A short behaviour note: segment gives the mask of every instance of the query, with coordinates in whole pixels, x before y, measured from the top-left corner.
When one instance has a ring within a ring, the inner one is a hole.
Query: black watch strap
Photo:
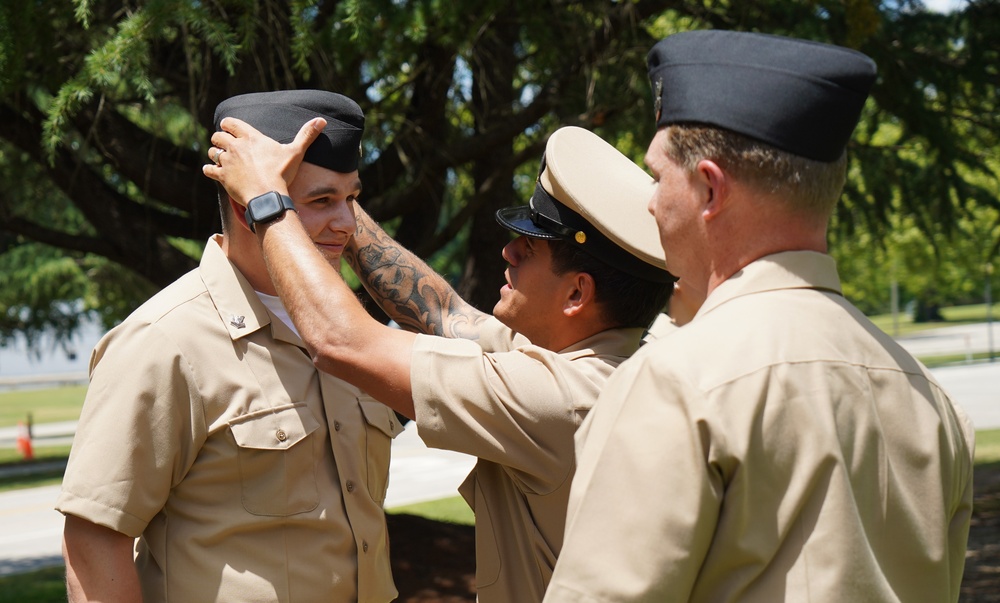
[[[256,233],[255,224],[270,222],[284,215],[287,210],[295,210],[294,204],[291,198],[286,195],[282,195],[273,190],[253,198],[248,202],[245,214],[246,221],[251,231]]]

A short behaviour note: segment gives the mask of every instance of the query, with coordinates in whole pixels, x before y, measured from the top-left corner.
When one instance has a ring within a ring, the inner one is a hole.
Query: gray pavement
[[[0,494],[0,576],[61,564],[61,544],[62,516],[52,509],[60,487],[50,486]],[[457,453],[426,448],[417,434],[412,422],[403,433],[394,440],[386,507],[391,508],[456,495],[458,487],[474,464],[475,458]],[[934,376],[958,404],[964,408],[977,429],[1000,429],[1000,357],[997,362],[972,364],[932,369]],[[981,352],[1000,342],[1000,327],[993,325],[993,342],[984,324],[967,327],[950,327],[899,339],[903,346],[918,356]],[[71,441],[77,422],[71,422],[33,425],[34,445]],[[16,436],[16,428],[0,428],[0,447],[13,447]]]
[[[950,397],[965,410],[975,428],[979,430],[1000,428],[1000,357],[995,362],[934,368],[932,373]]]
[[[994,322],[988,325],[984,323],[937,328],[897,338],[898,342],[912,354],[918,358],[956,354],[964,354],[970,357],[972,354],[997,350],[1000,345],[1000,323]]]
[[[0,493],[0,576],[23,572],[61,564],[61,536],[64,517],[53,508],[59,492],[59,485]],[[457,495],[457,489],[474,464],[475,458],[459,453],[427,448],[417,434],[415,426],[412,422],[393,442],[389,484],[385,505],[390,510],[397,507]],[[41,430],[53,437],[65,438],[67,430],[75,428],[75,422]],[[13,430],[7,428],[3,437],[13,437]]]

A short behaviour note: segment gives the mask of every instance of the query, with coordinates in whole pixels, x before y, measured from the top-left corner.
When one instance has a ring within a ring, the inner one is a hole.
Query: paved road
[[[52,508],[59,493],[59,485],[0,493],[0,576],[61,564],[61,536],[63,516]],[[457,488],[473,466],[475,459],[464,454],[427,448],[417,435],[415,426],[411,423],[394,441],[390,469],[390,483],[385,504],[389,509],[404,505],[457,495]]]
[[[937,328],[920,332],[896,339],[901,345],[917,358],[957,354],[970,354],[1000,350],[1000,322],[994,322],[988,325],[984,323]]]
[[[995,362],[971,365],[952,366],[933,369],[932,373],[944,389],[967,413],[976,429],[1000,429],[1000,357]]]
[[[13,491],[0,494],[0,576],[62,564],[60,549],[63,516],[52,508],[59,491],[59,485]]]

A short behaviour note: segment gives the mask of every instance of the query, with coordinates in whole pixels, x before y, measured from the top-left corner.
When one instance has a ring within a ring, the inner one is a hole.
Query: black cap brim
[[[496,215],[497,222],[506,228],[521,235],[537,238],[553,240],[560,237],[538,226],[532,221],[529,207],[525,206],[515,206],[497,210]]]

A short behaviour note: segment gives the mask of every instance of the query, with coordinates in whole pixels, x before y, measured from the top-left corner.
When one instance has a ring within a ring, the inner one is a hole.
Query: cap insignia
[[[655,93],[654,105],[656,122],[659,122],[662,110],[662,103],[663,81],[662,76],[656,79],[655,89]]]
[[[586,234],[582,231],[577,231],[574,236],[575,240],[578,244],[584,244],[587,238]]]

